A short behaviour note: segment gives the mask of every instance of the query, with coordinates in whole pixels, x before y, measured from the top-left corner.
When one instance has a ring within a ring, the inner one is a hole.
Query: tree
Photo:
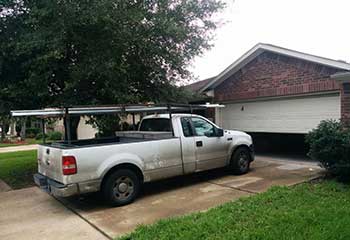
[[[0,5],[1,9],[0,18],[0,47],[2,54],[0,61],[0,101],[7,101],[17,108],[37,108],[41,107],[98,104],[135,103],[147,101],[166,101],[181,96],[181,90],[173,86],[190,77],[187,67],[195,57],[211,47],[211,40],[218,23],[211,17],[225,6],[220,0],[191,0],[187,1],[173,0],[90,0],[75,1],[67,0],[4,0]],[[77,126],[76,121],[72,120],[74,130]]]

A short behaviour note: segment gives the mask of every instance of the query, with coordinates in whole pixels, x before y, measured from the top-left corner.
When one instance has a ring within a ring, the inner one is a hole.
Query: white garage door
[[[216,122],[225,129],[236,129],[249,132],[291,133],[306,133],[317,126],[321,120],[328,119],[340,119],[340,97],[338,93],[337,95],[324,95],[309,97],[261,101],[225,104],[226,108],[217,109],[216,116]]]

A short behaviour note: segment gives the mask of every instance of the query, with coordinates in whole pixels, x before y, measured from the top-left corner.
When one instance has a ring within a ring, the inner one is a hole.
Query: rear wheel
[[[134,171],[127,169],[118,169],[107,177],[102,187],[102,192],[106,201],[113,206],[120,206],[128,204],[132,202],[137,196],[140,190],[140,181],[137,175]]]
[[[231,158],[231,161],[230,166],[234,173],[239,175],[247,173],[249,171],[250,167],[251,158],[250,153],[248,149],[243,147],[239,147],[234,153]]]

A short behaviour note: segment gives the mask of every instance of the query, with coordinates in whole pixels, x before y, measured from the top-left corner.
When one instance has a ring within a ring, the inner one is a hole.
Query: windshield
[[[170,119],[164,118],[149,118],[151,119],[146,119],[142,120],[139,130],[140,131],[144,131],[161,132],[171,132],[171,130]]]

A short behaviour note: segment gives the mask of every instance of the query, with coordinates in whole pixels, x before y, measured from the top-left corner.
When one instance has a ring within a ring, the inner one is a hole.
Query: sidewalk
[[[26,145],[16,146],[6,147],[0,148],[0,153],[15,152],[19,151],[36,150],[38,146],[37,144],[33,144],[31,145]]]
[[[44,239],[65,240],[69,239],[80,240],[107,240],[109,239],[84,220],[66,208],[52,197],[35,187],[11,191],[10,192],[0,193],[0,240],[16,240],[22,239],[31,240]]]

